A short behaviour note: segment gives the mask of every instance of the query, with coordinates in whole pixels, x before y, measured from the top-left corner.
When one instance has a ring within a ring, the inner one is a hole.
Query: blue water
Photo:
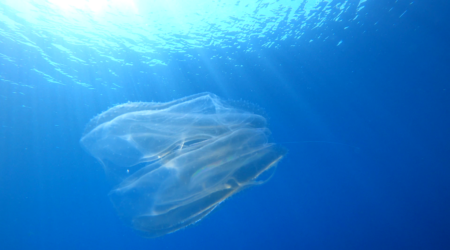
[[[0,4],[0,249],[324,249],[450,249],[450,64],[448,0],[412,0],[257,1],[154,1],[112,1],[2,0]],[[177,232],[149,240],[122,222],[107,196],[113,185],[100,163],[82,148],[79,142],[86,124],[96,115],[118,104],[130,101],[165,102],[206,91],[266,117],[271,131],[270,141],[282,145],[289,153],[278,165],[274,175],[268,182],[245,190],[229,198],[202,220]]]

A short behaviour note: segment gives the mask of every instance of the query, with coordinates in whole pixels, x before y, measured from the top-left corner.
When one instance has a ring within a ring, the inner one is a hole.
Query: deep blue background
[[[135,84],[133,71],[121,73],[131,83],[119,92],[103,89],[88,91],[82,87],[43,85],[24,94],[13,93],[13,86],[1,85],[1,95],[9,97],[0,103],[0,249],[332,249],[449,249],[450,245],[450,83],[448,1],[416,1],[400,19],[401,12],[387,11],[392,0],[367,3],[364,22],[378,24],[351,29],[339,35],[344,42],[338,47],[335,42],[308,43],[308,39],[297,41],[295,47],[291,47],[292,41],[286,41],[277,49],[265,49],[259,55],[235,53],[234,63],[245,65],[242,69],[233,68],[225,61],[207,59],[212,52],[207,49],[195,52],[204,55],[204,60],[183,63],[175,60],[169,65],[156,70],[169,78],[170,89],[163,85]],[[229,199],[201,222],[173,234],[155,239],[143,239],[120,221],[107,197],[110,185],[100,164],[80,147],[79,140],[85,125],[92,117],[115,104],[130,101],[166,101],[204,91],[210,91],[226,99],[242,99],[259,106],[268,117],[273,140],[289,149],[289,155],[279,164],[275,176],[266,184],[246,190]],[[31,82],[26,73],[31,59],[25,59],[22,66],[2,70]],[[16,45],[17,58],[25,57],[20,45]],[[86,79],[94,78],[94,72],[82,72]],[[234,51],[214,51],[225,56]],[[333,31],[331,26],[316,32]],[[184,73],[198,70],[199,76]],[[138,79],[145,83],[152,79]],[[139,72],[139,61],[134,71]]]

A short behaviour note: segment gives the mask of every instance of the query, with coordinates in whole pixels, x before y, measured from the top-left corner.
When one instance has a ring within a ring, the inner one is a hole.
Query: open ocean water
[[[29,249],[322,249],[450,249],[450,63],[449,0],[48,0],[0,0],[0,250]],[[188,107],[184,101],[172,113],[167,103],[204,92],[201,106]],[[261,139],[252,145],[239,134],[234,139],[227,136],[240,131]],[[203,113],[211,99],[218,114]],[[171,147],[152,154],[167,138]],[[181,230],[164,235],[168,226]],[[208,147],[215,148],[205,153],[191,153]],[[245,159],[248,148],[258,152]],[[153,235],[144,234],[142,227],[152,230]],[[111,108],[121,114],[102,113]],[[243,117],[245,124],[237,122],[236,117]],[[257,169],[267,167],[260,177]],[[207,157],[215,158],[208,163],[202,162]],[[134,177],[145,170],[145,175]]]

